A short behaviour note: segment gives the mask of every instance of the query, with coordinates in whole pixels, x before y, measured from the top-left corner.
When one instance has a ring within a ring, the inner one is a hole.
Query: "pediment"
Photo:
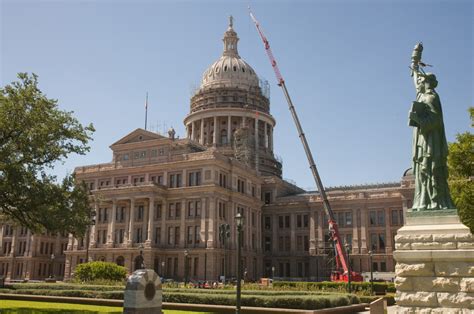
[[[165,138],[165,137],[156,133],[152,132],[139,128],[138,128],[111,145],[111,147],[118,145],[128,144],[132,143],[148,141],[153,140],[161,139]]]

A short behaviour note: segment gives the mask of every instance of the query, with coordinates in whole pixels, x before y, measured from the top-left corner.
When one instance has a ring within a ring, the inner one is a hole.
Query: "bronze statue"
[[[409,126],[413,126],[413,170],[415,178],[415,193],[411,212],[433,210],[443,210],[456,209],[451,199],[447,180],[448,176],[447,163],[448,148],[444,128],[442,109],[440,99],[435,89],[439,85],[435,75],[431,73],[425,73],[421,67],[428,66],[420,61],[423,49],[422,42],[416,45],[412,55],[412,61],[411,68],[417,95],[409,113]]]

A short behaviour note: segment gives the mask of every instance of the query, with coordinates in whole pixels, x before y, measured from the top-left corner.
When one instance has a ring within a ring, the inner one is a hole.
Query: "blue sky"
[[[0,85],[5,85],[16,79],[16,72],[33,72],[39,75],[40,87],[49,97],[58,99],[61,109],[72,111],[83,124],[92,122],[97,129],[90,153],[84,156],[72,156],[53,170],[60,178],[77,166],[111,161],[109,145],[136,128],[144,126],[144,93],[149,92],[149,125],[155,127],[173,126],[181,137],[185,136],[183,119],[189,110],[189,101],[193,87],[198,86],[203,71],[221,55],[223,34],[226,29],[228,14],[234,15],[234,27],[240,38],[239,53],[271,86],[271,111],[277,121],[275,132],[275,151],[284,161],[284,177],[296,181],[299,186],[306,188],[315,187],[302,147],[282,93],[278,87],[260,40],[248,15],[247,6],[251,5],[270,42],[306,133],[324,184],[330,186],[399,181],[404,170],[410,167],[411,130],[407,125],[407,114],[415,94],[408,68],[413,47],[420,40],[425,46],[423,60],[435,66],[431,69],[438,78],[448,141],[454,141],[456,133],[471,129],[467,109],[473,105],[473,4],[469,1],[156,1],[20,1],[1,0]]]

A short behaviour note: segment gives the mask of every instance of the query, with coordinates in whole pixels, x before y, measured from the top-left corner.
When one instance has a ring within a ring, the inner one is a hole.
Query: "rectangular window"
[[[197,186],[201,185],[201,172],[199,171],[195,171],[197,172],[189,172],[188,175],[188,186]]]
[[[280,252],[284,251],[284,238],[283,236],[279,236],[278,241],[279,239],[278,243],[278,247]]]
[[[156,244],[160,244],[161,240],[161,229],[160,227],[156,227],[155,230],[155,234],[154,243]]]
[[[303,249],[303,240],[302,236],[297,236],[296,241],[296,247],[297,251],[302,251]]]
[[[175,216],[176,218],[180,218],[181,216],[181,202],[177,202],[179,203],[176,203],[175,208],[176,206]]]
[[[346,212],[345,215],[345,225],[348,226],[352,226],[352,220],[353,220],[352,216],[352,212]]]
[[[308,228],[309,226],[309,216],[307,215],[303,215],[303,226],[304,228]]]
[[[383,211],[378,211],[377,214],[377,222],[378,226],[385,226],[385,212]]]
[[[308,236],[304,236],[304,251],[307,252],[309,251],[309,238]]]
[[[271,237],[266,236],[265,238],[265,242],[264,249],[265,247],[265,252],[271,252]]]
[[[174,245],[177,246],[181,245],[180,244],[180,227],[175,227],[174,241]]]
[[[200,242],[200,226],[195,226],[195,244],[199,244]]]
[[[297,215],[297,228],[301,228],[302,226],[302,217],[301,215]]]
[[[266,204],[270,204],[271,202],[271,192],[265,192],[264,195],[264,203]]]
[[[370,211],[369,214],[369,222],[370,226],[375,226],[376,224],[376,211]]]
[[[137,228],[136,231],[136,243],[140,243],[144,242],[142,240],[142,228]]]
[[[193,235],[194,237],[193,230],[194,228],[192,226],[188,226],[187,229],[187,244],[192,244],[193,242]]]
[[[188,204],[187,217],[190,218],[194,217],[195,211],[195,202],[193,201],[189,201]]]
[[[288,253],[291,249],[291,240],[290,236],[285,236],[285,251],[288,251]]]
[[[284,218],[283,216],[279,216],[279,228],[282,229],[284,228]]]
[[[172,218],[174,217],[175,209],[175,203],[169,203],[168,210],[168,218]]]
[[[193,276],[197,276],[198,274],[199,258],[197,257],[194,258],[193,272]]]
[[[161,204],[157,204],[155,208],[155,219],[161,219],[162,215],[162,206]]]
[[[173,238],[172,231],[174,230],[173,227],[168,227],[168,245],[172,245],[173,243]]]
[[[137,221],[142,221],[144,217],[144,207],[143,205],[139,205],[138,207],[137,214]]]
[[[371,240],[370,244],[371,246],[371,250],[374,252],[376,252],[378,247],[378,238],[377,234],[371,234],[370,238]]]
[[[271,230],[271,217],[266,216],[264,219],[264,225],[266,230]]]
[[[384,249],[385,251],[385,234],[380,234],[378,235],[379,245],[379,249],[383,251]]]
[[[380,267],[382,272],[386,272],[387,270],[386,263],[384,262],[382,262],[380,263],[381,267]]]
[[[285,228],[290,228],[290,216],[285,216]]]

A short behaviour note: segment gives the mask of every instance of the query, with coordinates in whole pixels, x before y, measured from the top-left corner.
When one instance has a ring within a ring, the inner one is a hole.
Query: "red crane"
[[[363,281],[361,274],[353,271],[349,271],[347,256],[345,254],[341,237],[339,233],[334,213],[332,210],[319,174],[310,149],[298,117],[282,76],[272,52],[270,45],[259,24],[249,7],[249,13],[264,44],[264,47],[276,76],[279,85],[282,89],[287,102],[298,132],[312,172],[313,176],[322,199],[324,209],[328,218],[329,230],[331,238],[334,244],[336,259],[336,268],[331,274],[331,281],[342,281],[346,282],[355,281]]]

